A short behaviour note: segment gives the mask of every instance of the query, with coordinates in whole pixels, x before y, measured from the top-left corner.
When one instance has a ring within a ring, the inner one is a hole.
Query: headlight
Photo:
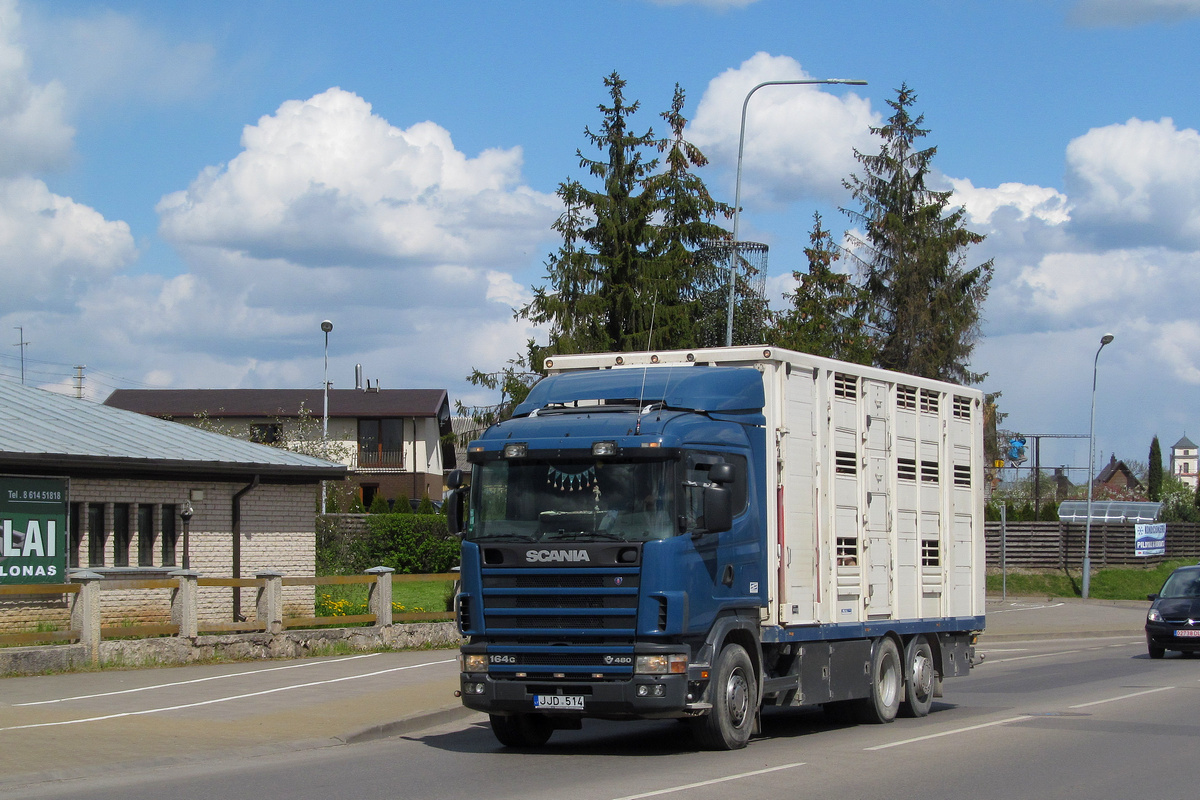
[[[1147,617],[1147,621],[1152,622],[1159,622],[1163,621],[1160,613],[1158,609],[1153,608],[1148,611]]]
[[[464,654],[460,656],[461,670],[463,672],[472,673],[487,672],[488,667],[487,656],[484,654]]]
[[[682,654],[665,654],[663,655],[637,655],[635,662],[635,673],[659,675],[668,674],[687,674],[687,656]]]

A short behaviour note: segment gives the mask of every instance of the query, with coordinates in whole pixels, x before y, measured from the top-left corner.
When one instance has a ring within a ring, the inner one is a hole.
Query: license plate
[[[1179,629],[1175,631],[1175,637],[1200,637],[1200,629]]]
[[[557,710],[578,710],[583,711],[585,696],[575,695],[534,695],[534,706],[536,709]]]

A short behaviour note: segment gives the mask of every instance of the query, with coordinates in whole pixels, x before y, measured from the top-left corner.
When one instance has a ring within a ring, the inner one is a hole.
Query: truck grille
[[[489,673],[496,679],[573,679],[584,680],[629,678],[633,671],[632,654],[636,628],[640,567],[614,565],[603,567],[556,567],[482,568],[482,591],[480,609],[489,644]]]

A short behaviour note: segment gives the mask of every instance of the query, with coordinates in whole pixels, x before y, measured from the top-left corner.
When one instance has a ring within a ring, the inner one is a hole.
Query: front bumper
[[[694,699],[699,697],[700,687],[685,675],[637,675],[621,681],[569,681],[509,679],[497,680],[481,673],[460,673],[460,691],[465,707],[489,713],[545,713],[579,717],[628,718],[665,718],[689,716],[696,713],[698,704],[689,700],[689,689]],[[583,709],[550,710],[535,708],[535,696],[583,697]]]
[[[1176,636],[1176,630],[1196,630],[1192,626],[1167,623],[1157,623],[1147,622],[1146,627],[1147,641],[1149,645],[1180,652],[1200,652],[1200,636]]]

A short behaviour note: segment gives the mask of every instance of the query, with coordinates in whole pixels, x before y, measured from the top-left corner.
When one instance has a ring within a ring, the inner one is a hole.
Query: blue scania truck
[[[449,519],[463,539],[457,621],[462,635],[460,696],[467,707],[487,712],[498,741],[512,747],[540,747],[556,729],[579,728],[583,719],[686,719],[701,747],[740,749],[756,730],[763,706],[818,706],[871,723],[927,714],[944,678],[964,675],[973,664],[975,639],[984,626],[983,399],[979,390],[764,346],[659,352],[556,356],[512,418],[490,427],[467,448],[472,476],[452,475]]]

